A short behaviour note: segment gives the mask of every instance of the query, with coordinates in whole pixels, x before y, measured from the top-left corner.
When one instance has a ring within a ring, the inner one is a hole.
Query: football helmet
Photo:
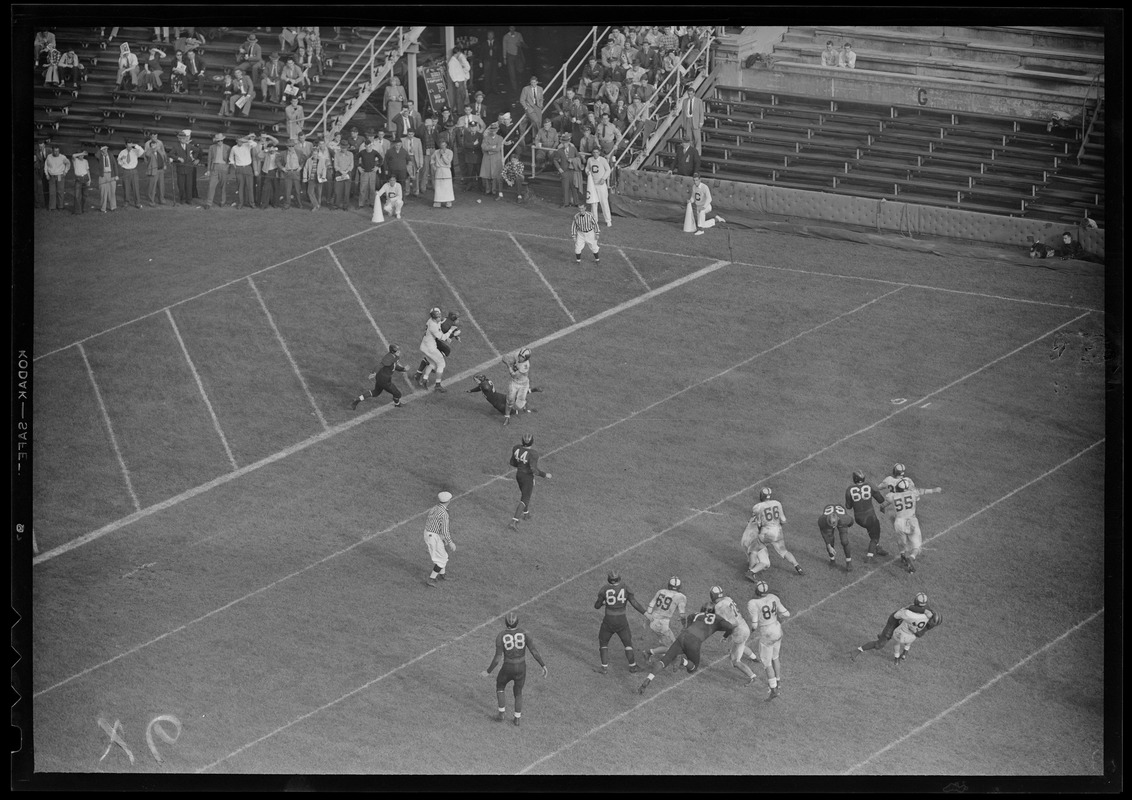
[[[478,374],[474,376],[473,380],[478,384],[482,383],[488,380],[486,376],[482,374]]]
[[[435,307],[430,310],[429,314],[432,319],[439,320],[442,318],[442,313],[440,307]]]
[[[897,492],[904,492],[908,491],[910,487],[908,481],[904,478],[900,478],[896,483],[894,487]]]
[[[923,607],[927,605],[928,601],[928,597],[926,593],[920,592],[915,596],[914,601],[915,605]]]
[[[760,489],[759,496],[760,502],[768,500],[772,495],[772,490],[768,487],[764,487]]]
[[[768,584],[764,581],[761,580],[756,583],[755,588],[755,592],[756,596],[760,597],[764,596],[769,593],[769,588]]]
[[[668,589],[674,591],[679,591],[682,585],[682,583],[679,577],[674,576],[669,579],[667,586]]]
[[[529,360],[531,356],[531,352],[529,348],[524,348],[519,351],[518,356],[518,361],[525,361]]]
[[[897,463],[893,465],[892,476],[898,478],[903,476],[905,472],[905,467],[902,463]]]
[[[389,344],[389,353],[393,353],[395,354],[400,352],[399,346],[395,344]]]
[[[534,440],[534,435],[531,433],[527,433],[522,436],[522,444],[525,446],[529,446],[533,444]]]
[[[859,470],[855,470],[852,474],[852,479],[854,483],[859,484],[865,482],[865,476],[863,472]]]
[[[721,588],[717,586],[712,586],[709,592],[709,596],[712,603],[714,603],[724,596],[724,592]]]
[[[459,319],[459,315],[455,312],[449,312],[447,316],[447,320],[454,322]]]
[[[518,615],[514,612],[509,612],[505,618],[505,623],[506,627],[512,629],[517,627],[519,620]]]
[[[621,581],[621,576],[619,570],[611,568],[607,574],[607,581],[611,584],[617,583]]]

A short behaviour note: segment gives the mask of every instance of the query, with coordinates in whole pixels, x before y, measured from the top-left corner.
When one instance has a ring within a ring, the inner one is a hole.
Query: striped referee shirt
[[[450,547],[453,543],[449,531],[449,515],[446,507],[442,504],[437,504],[430,509],[428,513],[425,529],[425,533],[433,533],[442,536],[446,546]]]
[[[588,210],[581,210],[574,216],[572,226],[572,236],[576,236],[580,233],[589,233],[597,230],[597,222],[596,218],[592,212]]]

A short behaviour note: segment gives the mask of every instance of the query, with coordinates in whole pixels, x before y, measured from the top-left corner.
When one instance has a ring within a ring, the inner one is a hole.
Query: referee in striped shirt
[[[448,491],[443,491],[438,494],[439,502],[429,510],[424,531],[424,538],[433,566],[426,584],[431,587],[437,586],[437,579],[446,580],[445,569],[450,552],[455,552],[456,548],[449,531],[449,515],[447,507],[453,496]]]
[[[598,240],[599,229],[596,217],[585,204],[578,204],[578,212],[573,218],[571,235],[574,239],[575,260],[577,264],[581,262],[581,252],[587,244],[594,255],[594,263],[600,263],[600,258]]]

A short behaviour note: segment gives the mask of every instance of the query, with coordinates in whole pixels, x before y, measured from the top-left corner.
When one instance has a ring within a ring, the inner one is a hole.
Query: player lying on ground
[[[913,604],[897,610],[891,614],[885,627],[878,635],[876,640],[862,644],[852,654],[853,659],[865,651],[882,648],[890,639],[895,637],[894,654],[894,664],[898,664],[906,659],[908,651],[915,639],[922,637],[926,632],[942,623],[943,619],[942,614],[929,608],[927,595],[921,592],[915,596]]]
[[[507,410],[507,396],[504,394],[495,390],[493,382],[487,376],[482,374],[477,374],[473,379],[476,384],[472,389],[467,390],[467,393],[473,393],[482,392],[485,397],[492,406],[501,414],[506,414]],[[541,388],[533,387],[528,390],[533,393],[542,391]],[[534,409],[527,409],[528,412],[533,412],[537,410]]]

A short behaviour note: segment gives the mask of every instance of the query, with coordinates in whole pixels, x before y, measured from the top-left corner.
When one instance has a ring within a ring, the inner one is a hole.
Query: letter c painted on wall
[[[917,100],[919,105],[923,106],[927,105],[927,92],[925,88],[921,88],[917,90]]]

